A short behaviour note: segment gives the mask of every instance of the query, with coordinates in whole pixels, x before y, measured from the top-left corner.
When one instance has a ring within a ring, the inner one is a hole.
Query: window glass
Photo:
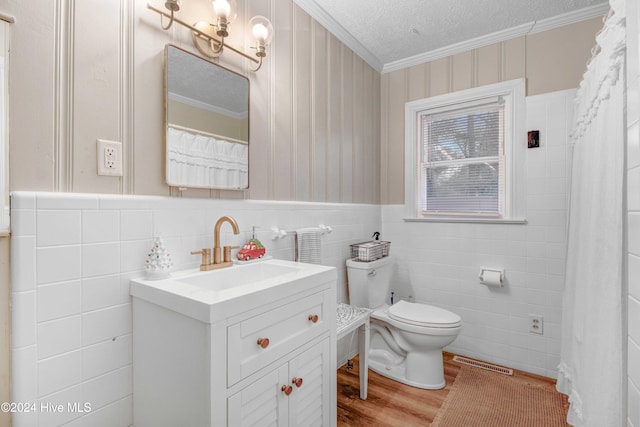
[[[472,108],[454,108],[450,111],[432,114],[427,112],[420,114],[421,176],[422,190],[420,196],[420,203],[422,214],[445,214],[472,213],[502,216],[503,212],[505,192],[504,183],[504,103],[502,99],[498,99],[491,103]]]
[[[522,199],[524,180],[524,122],[524,78],[410,102],[405,107],[405,202],[407,219],[467,219],[520,221],[517,217],[524,204]]]

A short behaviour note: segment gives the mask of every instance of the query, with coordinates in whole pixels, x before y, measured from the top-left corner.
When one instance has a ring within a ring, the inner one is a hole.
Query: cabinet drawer
[[[331,310],[330,292],[321,292],[301,299],[265,312],[228,326],[227,333],[227,381],[229,387],[310,340],[328,330],[331,324],[329,315],[335,317],[335,312]]]

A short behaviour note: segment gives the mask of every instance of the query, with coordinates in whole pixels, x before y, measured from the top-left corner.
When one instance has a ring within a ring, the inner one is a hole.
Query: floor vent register
[[[497,373],[505,375],[513,375],[513,370],[508,368],[476,360],[461,356],[456,355],[453,357],[453,361],[483,369]]]

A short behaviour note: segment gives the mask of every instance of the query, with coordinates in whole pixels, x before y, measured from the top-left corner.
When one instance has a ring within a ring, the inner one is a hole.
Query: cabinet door
[[[288,426],[289,399],[285,392],[289,382],[288,365],[286,364],[274,370],[229,398],[227,403],[228,407],[228,426],[239,427],[248,427],[252,426],[267,427],[275,426],[282,427]]]
[[[327,338],[290,361],[289,366],[290,383],[293,387],[293,391],[289,397],[289,425],[299,427],[315,426],[319,427],[336,425],[331,419],[331,405],[336,403],[331,401],[331,382],[336,373],[332,369],[330,361],[330,338]]]

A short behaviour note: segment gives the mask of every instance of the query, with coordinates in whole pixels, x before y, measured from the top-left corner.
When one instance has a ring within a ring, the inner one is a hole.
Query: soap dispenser
[[[262,243],[256,238],[255,233],[256,226],[252,226],[252,237],[242,248],[237,254],[238,260],[245,261],[249,261],[253,259],[262,258],[266,255],[266,249]]]

